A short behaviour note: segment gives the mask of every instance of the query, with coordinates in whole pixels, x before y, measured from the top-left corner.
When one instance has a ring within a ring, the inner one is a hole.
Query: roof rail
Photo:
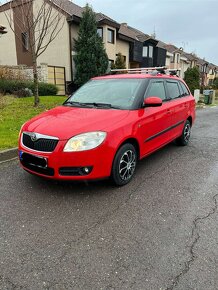
[[[123,69],[112,69],[111,72],[112,74],[121,73],[129,73],[127,74],[142,73],[140,74],[144,73],[148,74],[150,72],[156,72],[156,74],[166,74],[168,73],[170,75],[177,75],[177,72],[181,70],[182,69],[169,69],[165,66],[161,66],[163,67],[147,67],[141,68]]]

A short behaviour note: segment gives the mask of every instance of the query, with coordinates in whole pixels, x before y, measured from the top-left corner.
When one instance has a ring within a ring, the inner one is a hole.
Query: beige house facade
[[[53,41],[49,45],[47,49],[38,57],[37,62],[38,65],[45,64],[52,67],[63,68],[65,72],[65,80],[68,84],[73,81],[75,74],[75,67],[73,58],[75,54],[74,47],[74,39],[76,39],[78,34],[80,20],[82,16],[83,8],[67,0],[54,0],[52,4],[53,13],[57,13],[57,9],[63,15],[59,25],[61,26],[61,31]],[[18,9],[14,4],[12,0],[12,4],[5,4],[0,6],[0,24],[8,27],[8,21],[5,15],[12,17],[13,30],[15,30],[15,34],[9,27],[7,34],[1,39],[0,52],[0,65],[25,65],[29,67],[32,65],[30,51],[23,49],[21,37],[17,36],[25,32],[20,30],[20,25],[15,24],[20,20],[16,19],[20,17]],[[118,53],[122,54],[126,63],[127,69],[129,65],[129,41],[125,41],[119,38],[119,32],[120,24],[100,12],[96,14],[96,19],[98,23],[98,32],[101,33],[102,38],[109,60],[109,66],[115,62]],[[45,2],[49,5],[50,1],[44,0],[31,0],[27,2],[32,2],[32,14],[36,16],[41,6]]]
[[[15,36],[13,32],[9,27],[7,30],[7,33],[5,34],[1,37],[0,48],[0,65],[17,65],[16,45],[15,40]],[[0,9],[0,24],[5,27],[8,27],[8,22],[6,17],[3,11],[1,11],[1,6]],[[13,14],[12,17],[13,19]]]

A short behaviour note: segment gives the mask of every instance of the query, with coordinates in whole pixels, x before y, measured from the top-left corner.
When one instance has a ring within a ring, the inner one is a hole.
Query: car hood
[[[129,111],[123,110],[106,109],[86,108],[79,108],[73,107],[61,106],[38,115],[27,122],[23,127],[23,131],[34,132],[46,135],[57,137],[61,140],[65,140],[70,138],[73,136],[86,132],[105,130],[106,131],[112,126],[119,122],[128,116]]]

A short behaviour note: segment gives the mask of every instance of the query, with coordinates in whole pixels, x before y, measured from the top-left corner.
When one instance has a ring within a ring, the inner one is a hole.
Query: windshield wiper
[[[65,101],[63,105],[68,105],[81,107],[85,107],[94,108],[92,107],[99,108],[106,108],[110,109],[111,108],[120,109],[120,107],[118,106],[114,106],[110,104],[106,103],[101,103],[93,102],[87,103],[89,102],[85,103],[81,102],[69,101]]]
[[[92,103],[84,103],[87,105],[91,105],[98,108],[111,108],[120,109],[120,107],[118,106],[114,106],[110,104],[106,103],[100,103],[94,102]]]
[[[63,105],[68,105],[77,106],[82,107],[80,106],[91,107],[89,106],[93,104],[90,104],[90,105],[87,103],[78,102],[72,101],[66,101],[66,103],[65,101]]]

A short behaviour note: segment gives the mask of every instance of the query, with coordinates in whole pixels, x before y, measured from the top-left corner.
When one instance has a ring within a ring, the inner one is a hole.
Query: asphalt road
[[[0,289],[26,289],[30,290],[53,289],[57,290],[74,289],[146,289],[211,290],[218,289],[218,216],[217,212],[218,196],[218,107],[197,110],[197,120],[193,128],[190,145],[186,147],[178,147],[171,144],[140,162],[136,176],[130,184],[121,188],[112,187],[107,181],[89,183],[67,183],[44,180],[28,174],[19,167],[17,161],[0,164]]]

